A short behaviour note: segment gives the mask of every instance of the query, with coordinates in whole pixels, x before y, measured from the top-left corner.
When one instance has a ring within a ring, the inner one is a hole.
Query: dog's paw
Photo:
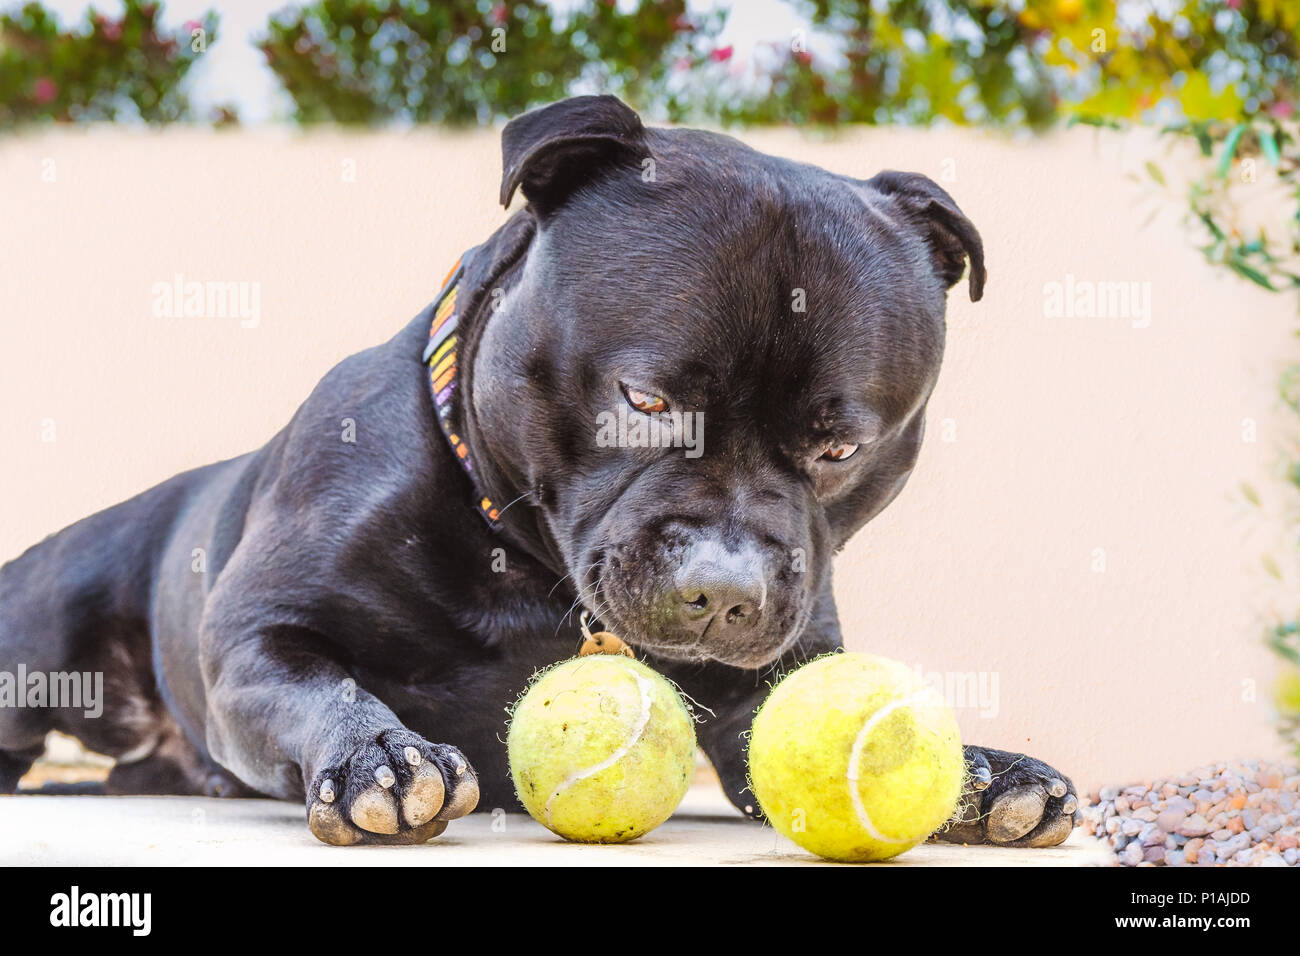
[[[406,729],[391,729],[360,745],[334,765],[317,772],[307,791],[307,809],[310,831],[321,841],[331,845],[423,843],[443,833],[449,821],[471,812],[479,800],[478,778],[458,748],[443,744],[432,744]]]
[[[1078,820],[1078,799],[1071,779],[1038,760],[1024,755],[975,746],[964,747],[968,775],[966,787],[957,812],[947,826],[932,837],[937,841],[1019,847],[1044,847],[1058,845],[1067,838]]]

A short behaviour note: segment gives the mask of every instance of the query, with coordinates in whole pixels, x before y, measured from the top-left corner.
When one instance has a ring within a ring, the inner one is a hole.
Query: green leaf
[[[1227,260],[1227,264],[1237,273],[1270,291],[1278,291],[1265,275],[1242,261],[1234,255]]]
[[[1165,177],[1160,168],[1153,161],[1146,161],[1145,167],[1150,177],[1162,187],[1167,185]]]
[[[1209,214],[1202,212],[1199,217],[1203,223],[1217,240],[1222,240],[1226,238],[1225,234]]]
[[[1257,507],[1261,507],[1261,501],[1255,488],[1248,483],[1243,482],[1240,487],[1243,495],[1249,503]]]
[[[1294,663],[1300,664],[1300,654],[1288,639],[1295,634],[1296,625],[1293,621],[1277,626],[1269,641],[1274,650],[1280,655]]]
[[[1237,125],[1229,134],[1224,144],[1216,170],[1216,174],[1221,178],[1225,178],[1229,172],[1234,155],[1239,142],[1246,128],[1244,125]]]
[[[1279,150],[1276,138],[1271,128],[1260,131],[1259,135],[1262,152],[1269,163],[1275,169],[1279,167],[1280,157]]]
[[[1213,142],[1207,128],[1202,124],[1198,124],[1194,129],[1194,134],[1198,142],[1202,155],[1207,158],[1211,156],[1213,151]]]

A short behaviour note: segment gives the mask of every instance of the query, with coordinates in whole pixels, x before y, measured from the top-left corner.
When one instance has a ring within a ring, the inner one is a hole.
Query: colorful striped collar
[[[457,303],[459,287],[465,272],[462,255],[449,273],[432,307],[433,314],[429,341],[422,355],[422,362],[426,365],[438,423],[459,462],[475,487],[477,510],[494,529],[500,516],[495,503],[479,489],[467,444],[457,430],[457,403],[458,381],[457,376],[458,328],[461,316]]]

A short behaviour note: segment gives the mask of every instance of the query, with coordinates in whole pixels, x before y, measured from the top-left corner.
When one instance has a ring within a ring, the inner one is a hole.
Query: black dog
[[[188,472],[59,532],[0,569],[0,668],[105,673],[104,716],[91,720],[75,709],[0,708],[0,792],[12,792],[53,728],[119,760],[106,783],[110,793],[202,793],[306,799],[310,829],[326,843],[424,842],[473,807],[515,807],[502,742],[507,706],[538,667],[572,655],[579,641],[573,610],[582,604],[704,706],[700,737],[729,797],[750,816],[759,816],[747,788],[743,735],[774,674],[842,644],[831,589],[831,555],[899,493],[915,462],[944,344],[946,293],[970,266],[970,297],[979,299],[986,276],[979,234],[943,190],[921,175],[886,172],[864,182],[758,153],[727,137],[695,131],[648,129],[614,97],[579,97],[521,116],[504,129],[503,204],[521,187],[529,205],[463,259],[438,300],[387,343],[346,359],[326,375],[286,428],[258,452]],[[1030,757],[967,746],[974,798],[946,838],[1036,846],[1061,842],[1071,829],[1077,799],[1066,777]]]

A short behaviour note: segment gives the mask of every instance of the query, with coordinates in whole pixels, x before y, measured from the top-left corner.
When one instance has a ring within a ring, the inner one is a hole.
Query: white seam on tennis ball
[[[847,775],[849,794],[859,822],[871,837],[877,841],[896,844],[910,842],[906,839],[888,837],[877,830],[863,802],[857,785],[860,755],[865,745],[867,736],[885,717],[898,708],[912,706],[922,698],[938,696],[934,688],[928,687],[906,698],[894,701],[877,710],[861,727],[853,743]]]
[[[634,724],[629,739],[606,759],[593,766],[570,774],[548,797],[545,809],[547,826],[551,824],[553,802],[566,790],[581,780],[596,774],[613,765],[624,756],[636,745],[648,724],[651,714],[654,685],[652,681],[635,672],[631,672],[637,683],[641,698],[641,709]]]

